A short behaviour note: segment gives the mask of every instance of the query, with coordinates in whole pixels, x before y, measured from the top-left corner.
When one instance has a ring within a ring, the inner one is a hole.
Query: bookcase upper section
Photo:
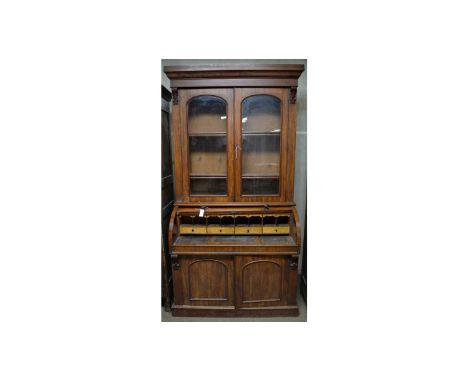
[[[164,70],[170,79],[172,91],[173,111],[173,140],[176,205],[198,204],[203,205],[226,204],[293,204],[296,131],[296,98],[298,79],[304,69],[304,65],[227,65],[223,66],[166,66]]]

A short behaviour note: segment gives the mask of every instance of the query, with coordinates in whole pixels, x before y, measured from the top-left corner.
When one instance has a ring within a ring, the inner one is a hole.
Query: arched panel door
[[[288,90],[283,88],[247,89],[236,89],[236,137],[235,154],[237,174],[236,193],[237,200],[244,201],[283,201],[285,188],[284,177],[286,170],[285,166],[288,119],[288,104],[287,100]]]
[[[177,305],[198,306],[234,306],[234,262],[233,258],[228,256],[219,257],[213,256],[200,258],[188,255],[182,256],[177,260],[179,264],[179,268],[175,271],[174,276],[178,281],[175,282],[175,302]]]
[[[181,91],[181,117],[183,137],[180,138],[186,142],[181,146],[186,148],[186,153],[174,153],[184,157],[183,167],[184,179],[183,188],[186,201],[200,202],[232,201],[234,192],[233,148],[232,123],[232,107],[233,93],[232,89],[190,89]]]
[[[275,306],[284,306],[288,304],[288,299],[289,284],[288,282],[290,270],[286,266],[286,259],[282,256],[247,256],[243,255],[236,258],[236,282],[237,286],[236,305],[241,308]]]

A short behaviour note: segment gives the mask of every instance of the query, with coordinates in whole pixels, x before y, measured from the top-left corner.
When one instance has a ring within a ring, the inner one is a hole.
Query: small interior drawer
[[[236,226],[235,229],[235,234],[243,234],[250,235],[248,234],[257,235],[262,234],[262,226],[250,226],[240,227]]]
[[[207,232],[208,234],[217,235],[222,235],[224,234],[229,235],[233,235],[235,232],[234,227],[229,227],[218,225],[207,226]]]
[[[273,225],[271,226],[263,226],[263,234],[288,234],[290,233],[290,229],[289,225]]]
[[[180,234],[207,234],[207,230],[206,226],[202,226],[188,225],[183,224],[181,225],[180,226]]]

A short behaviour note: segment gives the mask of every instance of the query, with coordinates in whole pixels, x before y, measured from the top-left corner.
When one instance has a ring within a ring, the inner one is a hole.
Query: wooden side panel
[[[296,112],[295,93],[294,96],[294,103],[291,103],[292,99],[292,95],[290,94],[288,131],[288,141],[286,157],[287,166],[286,187],[286,196],[285,200],[290,201],[294,201],[294,192],[295,170],[295,162],[296,140]],[[288,90],[291,92],[295,92],[295,90]]]
[[[297,305],[297,287],[298,275],[297,271],[298,267],[298,255],[297,255],[287,257],[287,262],[286,266],[287,270],[286,272],[287,292],[286,297],[288,305]]]
[[[307,305],[307,207],[305,212],[304,227],[304,240],[303,244],[302,263],[301,269],[300,286],[301,295],[306,303]]]
[[[173,154],[174,180],[174,188],[176,201],[185,201],[183,197],[183,188],[182,155],[182,149],[180,118],[179,111],[180,113],[180,108],[178,102],[177,104],[173,102],[172,111],[172,142],[174,151]]]
[[[161,258],[162,268],[161,276],[162,286],[162,298],[166,310],[170,310],[172,298],[172,277],[168,238],[169,222],[170,215],[173,209],[174,197],[172,166],[171,144],[170,111],[169,103],[170,97],[170,93],[166,88],[162,87],[161,112],[161,164],[162,162],[161,171],[161,202],[162,210],[161,214],[162,222],[162,254]]]
[[[179,297],[175,303],[179,305],[204,306],[234,306],[234,261],[232,257],[206,257],[202,258],[187,256],[179,256],[178,263],[180,268],[173,272],[178,273],[178,278],[174,277],[174,284],[175,294]]]
[[[285,256],[238,256],[236,259],[236,305],[240,308],[248,308],[278,306],[288,306],[288,301],[287,295],[288,291],[289,270],[286,266],[287,262]]]

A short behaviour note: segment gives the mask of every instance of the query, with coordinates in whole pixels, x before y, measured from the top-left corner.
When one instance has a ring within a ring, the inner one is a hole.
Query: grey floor
[[[163,307],[161,310],[162,312],[162,322],[307,322],[307,308],[302,296],[299,293],[297,299],[299,310],[299,316],[295,317],[263,317],[259,318],[245,317],[233,318],[235,317],[223,318],[217,318],[209,317],[211,318],[189,317],[174,317],[170,312],[166,312]]]

